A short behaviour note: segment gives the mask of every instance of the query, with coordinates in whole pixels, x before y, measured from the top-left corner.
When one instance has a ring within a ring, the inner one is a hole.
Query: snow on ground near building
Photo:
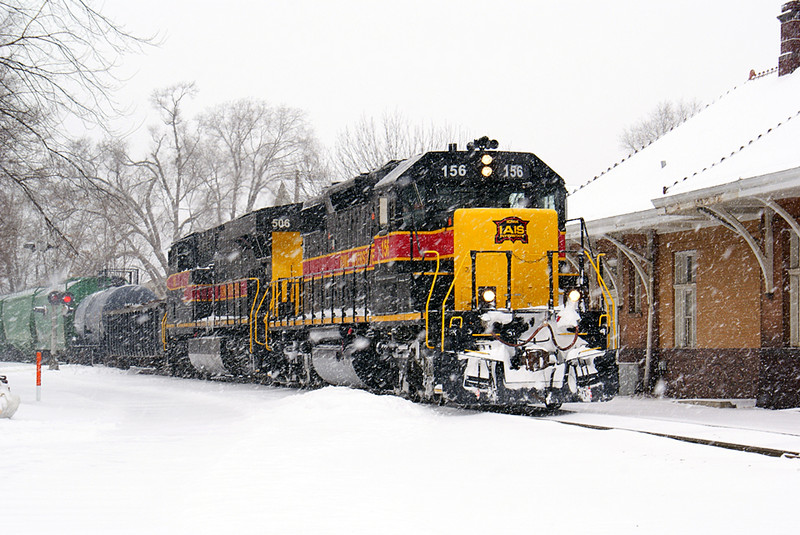
[[[0,363],[22,404],[14,418],[0,421],[0,531],[11,534],[42,533],[438,533],[586,532],[597,533],[723,533],[790,532],[797,528],[796,498],[800,482],[800,460],[770,457],[697,445],[626,431],[597,431],[565,425],[551,419],[475,412],[414,404],[398,398],[333,387],[309,391],[137,375],[113,369],[65,366],[58,371],[44,370],[42,402],[35,402],[34,369],[31,365]],[[617,417],[636,418],[635,400],[620,400],[605,407]],[[613,418],[607,415],[591,415],[603,405],[594,405],[580,417]],[[680,407],[674,413],[702,414],[709,410]],[[666,413],[662,425],[676,417]],[[798,412],[779,412],[795,419]]]
[[[739,408],[717,408],[695,404],[707,402],[720,402],[733,405],[730,400],[695,400],[679,401],[664,399],[648,399],[619,397],[607,403],[595,404],[566,405],[568,412],[552,415],[550,419],[562,422],[611,427],[621,429],[750,447],[754,450],[765,449],[800,454],[800,409],[782,410],[775,411],[755,408],[755,400],[734,400]]]

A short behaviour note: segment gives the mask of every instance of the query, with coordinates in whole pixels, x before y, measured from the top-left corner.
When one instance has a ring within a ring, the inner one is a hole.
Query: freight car
[[[42,352],[46,358],[51,356],[63,359],[68,358],[71,354],[74,332],[72,311],[86,298],[107,287],[124,284],[125,280],[117,275],[109,273],[102,273],[98,276],[71,278],[64,283],[48,287],[39,287],[0,297],[0,352],[6,360],[32,360],[36,352]]]
[[[190,364],[202,374],[246,376],[281,384],[311,386],[324,383],[360,387],[420,399],[497,405],[541,403],[553,409],[566,400],[603,400],[616,394],[618,382],[613,332],[614,313],[598,259],[583,247],[568,251],[565,246],[566,194],[563,179],[532,153],[498,151],[495,140],[480,138],[461,151],[451,144],[448,151],[430,152],[385,166],[329,188],[323,195],[309,202],[261,209],[220,226],[184,237],[170,248],[163,344],[172,362]]]
[[[71,354],[76,362],[88,364],[105,364],[124,368],[134,364],[147,366],[162,365],[164,357],[160,342],[161,322],[163,315],[163,304],[157,301],[155,294],[147,288],[137,285],[126,284],[105,289],[89,296],[76,307],[74,314],[74,335]]]

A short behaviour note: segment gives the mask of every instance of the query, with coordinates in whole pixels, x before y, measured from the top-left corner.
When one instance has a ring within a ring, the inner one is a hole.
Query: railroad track
[[[581,422],[572,422],[555,419],[550,419],[562,424],[598,430],[621,430],[676,440],[684,442],[703,445],[732,450],[769,456],[771,457],[800,458],[800,452],[796,451],[723,441],[670,433],[643,430],[634,428],[609,426],[585,423]]]
[[[712,439],[683,434],[656,431],[638,428],[634,426],[614,426],[594,423],[570,421],[558,418],[562,416],[572,414],[588,414],[566,409],[561,409],[554,411],[549,411],[542,407],[526,407],[522,408],[505,408],[489,411],[537,418],[567,425],[602,431],[611,430],[625,431],[671,439],[689,443],[773,457],[800,459],[800,449],[785,449],[768,447],[723,440]],[[706,428],[737,429],[729,427],[718,426],[691,422],[691,424]],[[486,412],[487,408],[463,407],[469,410],[474,410]]]

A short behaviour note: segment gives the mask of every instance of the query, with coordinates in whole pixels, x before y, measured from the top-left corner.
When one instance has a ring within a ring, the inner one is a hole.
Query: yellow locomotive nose
[[[453,222],[455,277],[454,289],[456,310],[463,311],[479,308],[488,304],[485,295],[492,295],[492,306],[505,309],[520,309],[547,305],[550,295],[550,284],[548,251],[558,251],[558,221],[556,211],[546,209],[498,208],[456,209]]]

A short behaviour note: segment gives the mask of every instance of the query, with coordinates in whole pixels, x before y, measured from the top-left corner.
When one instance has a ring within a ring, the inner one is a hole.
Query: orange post
[[[36,355],[36,400],[41,402],[41,374],[42,352],[37,350]]]

